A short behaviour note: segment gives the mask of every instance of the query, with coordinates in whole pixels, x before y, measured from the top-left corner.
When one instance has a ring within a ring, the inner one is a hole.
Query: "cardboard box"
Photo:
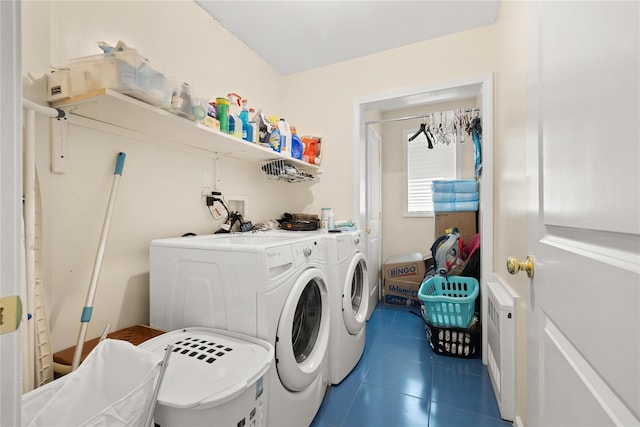
[[[383,295],[383,303],[386,305],[399,307],[414,308],[420,309],[421,304],[419,299],[412,298],[402,295],[392,293],[388,293]]]
[[[385,278],[383,288],[383,294],[392,294],[401,295],[412,298],[418,299],[417,294],[419,289],[421,285],[421,282],[416,282],[400,280],[397,280]]]
[[[426,272],[426,268],[425,261],[422,254],[418,252],[402,255],[387,258],[383,266],[383,275],[385,282],[389,279],[407,281],[417,283],[421,283]]]
[[[477,212],[468,211],[470,212],[439,212],[435,213],[435,233],[434,240],[443,235],[446,234],[446,230],[456,226],[465,243],[470,241],[473,236],[477,233]]]

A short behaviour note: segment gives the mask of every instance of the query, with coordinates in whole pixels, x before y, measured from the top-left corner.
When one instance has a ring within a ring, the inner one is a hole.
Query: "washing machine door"
[[[295,282],[288,296],[279,319],[276,344],[276,366],[279,377],[284,387],[291,391],[301,391],[311,384],[320,373],[326,357],[329,337],[329,302],[326,276],[320,269],[313,267],[304,270]]]
[[[362,252],[357,252],[350,262],[343,286],[342,295],[342,314],[346,329],[352,335],[358,334],[365,326],[369,303],[369,283],[366,259]]]

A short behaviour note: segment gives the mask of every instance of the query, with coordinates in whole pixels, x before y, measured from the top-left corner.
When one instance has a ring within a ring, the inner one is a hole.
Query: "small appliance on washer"
[[[163,330],[173,330],[184,327],[201,326],[228,330],[262,339],[274,346],[276,362],[268,376],[270,387],[267,425],[276,427],[297,427],[310,425],[323,400],[329,380],[329,352],[330,306],[326,264],[326,240],[316,235],[274,235],[237,233],[154,240],[150,248],[150,322],[153,327]]]
[[[365,344],[366,325],[369,303],[369,280],[363,239],[360,231],[348,231],[327,234],[331,304],[332,308],[331,318],[330,350],[331,384],[338,384],[350,373],[357,364],[362,354]]]
[[[153,424],[157,427],[208,427],[242,426],[263,427],[267,425],[267,407],[269,391],[268,373],[274,360],[274,348],[268,342],[229,331],[207,328],[189,328],[170,332],[142,343],[138,346],[161,355],[170,344],[173,348],[158,395]]]

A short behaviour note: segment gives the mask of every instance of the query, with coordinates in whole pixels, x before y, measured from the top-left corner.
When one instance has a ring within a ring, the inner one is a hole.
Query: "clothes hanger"
[[[423,117],[423,121],[420,125],[420,127],[418,131],[412,136],[408,139],[408,141],[412,141],[421,134],[424,133],[428,143],[428,148],[433,150],[433,146],[431,138],[429,136],[428,130],[426,126],[426,119],[425,121]]]

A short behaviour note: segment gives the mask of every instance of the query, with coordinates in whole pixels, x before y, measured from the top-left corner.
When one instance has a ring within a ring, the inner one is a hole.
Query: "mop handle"
[[[72,363],[72,372],[79,366],[88,325],[91,319],[97,284],[99,277],[112,215],[118,190],[119,180],[122,174],[126,154],[123,152],[119,152],[115,168],[112,187],[100,241],[89,288],[86,299],[85,306],[82,311],[81,320],[81,325]]]

